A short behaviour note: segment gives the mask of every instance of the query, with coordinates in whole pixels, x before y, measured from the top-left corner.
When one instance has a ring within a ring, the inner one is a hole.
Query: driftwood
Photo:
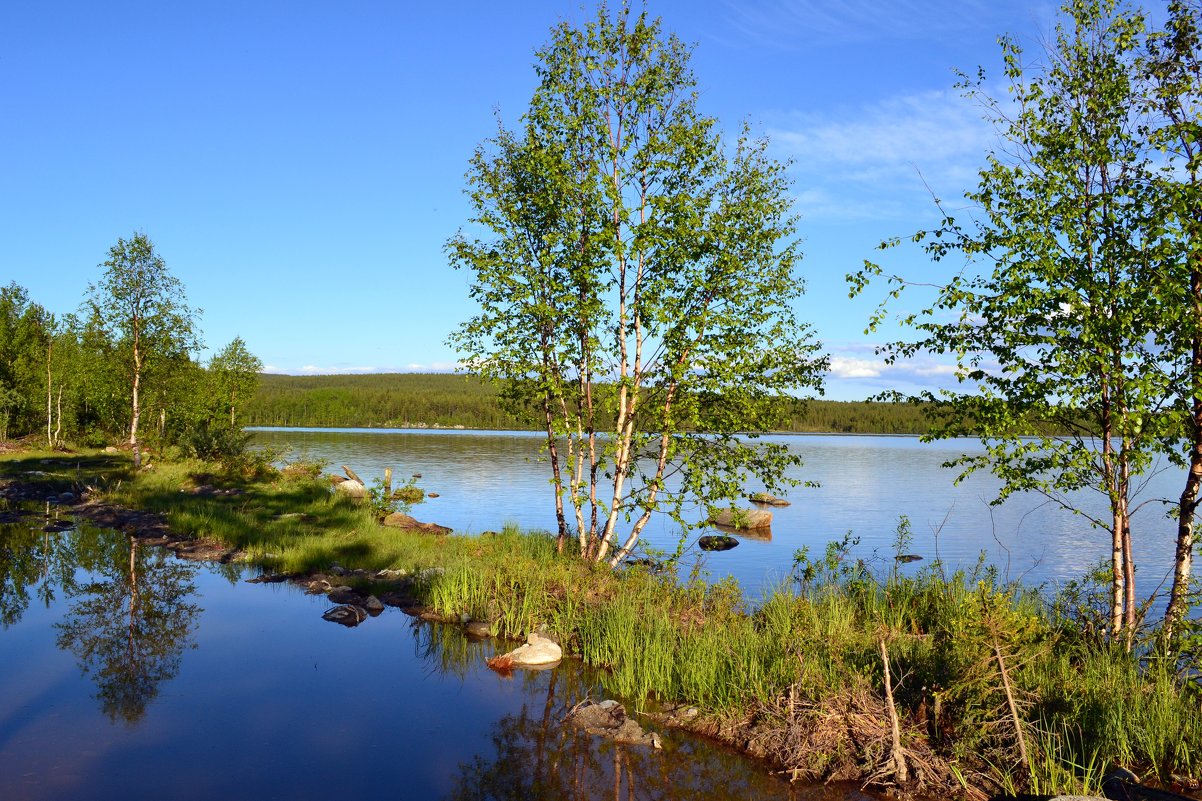
[[[350,479],[366,486],[366,482],[363,481],[349,466],[343,465],[342,468],[343,470]]]
[[[891,729],[891,759],[895,778],[900,785],[908,782],[908,772],[900,737],[900,725],[892,690],[891,672],[886,644],[883,636],[879,641],[880,652],[883,665],[884,683],[886,707]]]

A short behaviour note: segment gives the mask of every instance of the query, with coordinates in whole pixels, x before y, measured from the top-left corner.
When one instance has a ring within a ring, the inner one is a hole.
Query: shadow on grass
[[[0,478],[19,482],[35,494],[49,494],[69,491],[80,492],[87,488],[107,489],[133,477],[132,464],[125,454],[52,454],[46,453],[0,458]]]

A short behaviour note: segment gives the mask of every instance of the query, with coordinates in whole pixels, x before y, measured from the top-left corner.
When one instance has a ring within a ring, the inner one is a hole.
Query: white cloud
[[[433,362],[428,364],[410,363],[403,366],[352,366],[344,365],[324,366],[308,364],[299,368],[281,367],[274,365],[266,365],[262,372],[272,374],[297,375],[333,375],[356,374],[407,373],[434,373],[455,372],[462,366],[455,362]]]
[[[835,356],[831,358],[829,371],[832,376],[838,378],[878,378],[887,366],[882,362],[874,362],[870,360]]]

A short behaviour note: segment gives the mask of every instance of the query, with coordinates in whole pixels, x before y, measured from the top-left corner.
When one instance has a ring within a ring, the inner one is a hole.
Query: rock
[[[336,563],[331,563],[328,569],[329,573],[336,576],[344,576],[348,573],[347,569]]]
[[[57,497],[57,502],[61,504],[68,503],[72,502],[75,498],[75,495],[71,492],[67,491],[67,492],[60,493]]]
[[[387,580],[397,580],[403,578],[407,575],[406,571],[398,569],[381,569],[376,574],[376,578]]]
[[[360,594],[348,588],[340,587],[333,589],[326,594],[330,602],[337,604],[346,604],[363,605],[363,599]]]
[[[698,544],[701,549],[707,551],[724,551],[729,550],[737,546],[739,542],[736,538],[725,535],[705,535],[699,538]]]
[[[344,480],[335,485],[335,492],[353,499],[363,499],[367,497],[367,489],[362,483],[352,480]]]
[[[628,717],[623,707],[615,701],[608,700],[598,703],[584,701],[568,714],[566,721],[590,734],[606,737],[619,743],[648,746],[659,749],[663,747],[659,735],[653,732],[647,732],[634,720]]]
[[[773,516],[771,511],[755,509],[722,509],[711,513],[709,520],[711,524],[737,529],[752,529],[767,528],[771,526]]]
[[[368,618],[368,612],[360,606],[349,604],[334,607],[323,614],[323,619],[349,627],[354,627]]]
[[[427,495],[428,498],[436,498],[440,497],[440,494],[436,492],[428,492]]]
[[[246,579],[246,583],[253,583],[257,584],[268,583],[278,583],[291,580],[297,578],[297,574],[291,574],[287,573],[281,574],[266,574],[266,573],[254,578]]]
[[[384,604],[380,599],[373,595],[368,595],[363,601],[363,607],[371,616],[376,616],[383,612],[385,608]]]
[[[562,650],[558,644],[536,633],[532,633],[528,635],[526,643],[507,653],[488,660],[489,667],[502,671],[506,671],[514,667],[531,667],[535,668],[552,667],[562,661]]]
[[[420,602],[411,596],[401,592],[387,592],[381,594],[379,598],[383,604],[404,610],[411,610],[420,606]]]
[[[773,496],[767,493],[759,492],[749,496],[749,500],[754,503],[766,505],[782,507],[791,505],[791,502],[785,499]]]
[[[395,512],[385,517],[382,522],[384,526],[396,528],[408,531],[415,531],[440,535],[450,534],[453,530],[447,527],[431,523],[423,523],[410,516],[400,512]]]
[[[469,636],[479,638],[488,638],[492,636],[491,628],[487,622],[476,620],[469,620],[465,626],[465,631]]]
[[[114,454],[119,452],[119,449],[113,446],[106,446],[103,450],[104,453],[109,454]]]

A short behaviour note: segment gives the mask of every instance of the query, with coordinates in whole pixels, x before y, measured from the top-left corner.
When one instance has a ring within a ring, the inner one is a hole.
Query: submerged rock
[[[698,542],[700,549],[707,551],[724,551],[729,550],[737,546],[739,542],[736,538],[725,535],[705,535],[699,538]]]
[[[323,619],[349,627],[354,627],[368,618],[368,612],[360,606],[349,604],[334,607],[323,614]]]
[[[754,529],[767,528],[771,526],[773,516],[772,512],[758,509],[723,509],[713,512],[709,517],[709,522],[715,525],[736,529]]]
[[[569,712],[566,721],[590,734],[606,737],[618,743],[647,746],[658,749],[663,747],[658,733],[645,731],[636,721],[628,717],[623,706],[616,701],[608,700],[597,703],[586,700]]]

